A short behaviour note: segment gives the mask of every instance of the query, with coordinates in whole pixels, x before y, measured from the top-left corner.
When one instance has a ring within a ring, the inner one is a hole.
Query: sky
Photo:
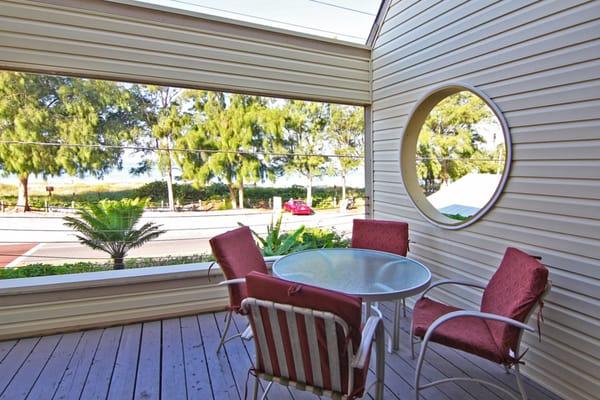
[[[138,3],[145,3],[182,10],[213,15],[321,36],[341,40],[364,44],[372,26],[382,0],[132,0]]]

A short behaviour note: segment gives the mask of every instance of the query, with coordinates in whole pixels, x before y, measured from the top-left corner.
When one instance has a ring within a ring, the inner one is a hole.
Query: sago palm
[[[124,269],[124,259],[128,251],[140,246],[166,232],[159,229],[160,225],[152,223],[147,223],[138,228],[135,227],[142,215],[148,200],[137,199],[122,199],[118,201],[110,200],[104,200],[77,211],[78,217],[64,216],[65,224],[78,232],[76,236],[82,244],[86,245],[93,249],[108,253],[114,262],[114,269]]]

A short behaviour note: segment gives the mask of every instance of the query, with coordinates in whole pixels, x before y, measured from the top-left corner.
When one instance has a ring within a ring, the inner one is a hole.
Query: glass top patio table
[[[280,278],[294,282],[307,284],[362,297],[364,301],[381,301],[398,299],[412,296],[423,291],[430,284],[431,276],[429,269],[417,261],[391,253],[364,249],[341,248],[302,251],[285,256],[276,261],[273,266],[273,274]]]

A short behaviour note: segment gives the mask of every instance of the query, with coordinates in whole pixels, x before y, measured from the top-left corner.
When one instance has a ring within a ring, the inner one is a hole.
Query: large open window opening
[[[313,247],[344,247],[353,217],[364,217],[364,109],[360,107],[153,85],[5,71],[0,71],[0,208],[0,267],[35,266],[27,268],[0,268],[0,277],[18,277],[141,266],[208,261],[208,238],[244,223],[255,230],[259,243],[269,235],[281,243],[292,236],[294,245],[264,248],[266,256]],[[106,242],[121,240],[126,245],[119,251],[107,252]]]

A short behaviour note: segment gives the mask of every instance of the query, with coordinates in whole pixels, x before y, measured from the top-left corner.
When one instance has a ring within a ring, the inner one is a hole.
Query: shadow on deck
[[[85,399],[203,399],[244,399],[247,376],[254,354],[253,342],[230,341],[219,355],[215,354],[220,332],[224,325],[224,313],[213,313],[70,333],[0,342],[0,399]],[[422,376],[425,381],[454,376],[466,375],[492,380],[514,391],[514,378],[497,365],[434,344],[428,353]],[[414,399],[414,393],[412,389],[415,363],[410,356],[408,332],[409,319],[402,319],[402,349],[397,353],[386,355],[386,399]],[[501,400],[502,396],[485,387],[471,383],[451,383],[423,391],[422,399]],[[317,399],[315,395],[275,385],[269,394],[269,399]],[[529,400],[557,400],[557,396],[525,378]],[[238,332],[245,328],[245,320],[239,316],[234,322]],[[386,323],[390,323],[391,311],[385,307]]]

